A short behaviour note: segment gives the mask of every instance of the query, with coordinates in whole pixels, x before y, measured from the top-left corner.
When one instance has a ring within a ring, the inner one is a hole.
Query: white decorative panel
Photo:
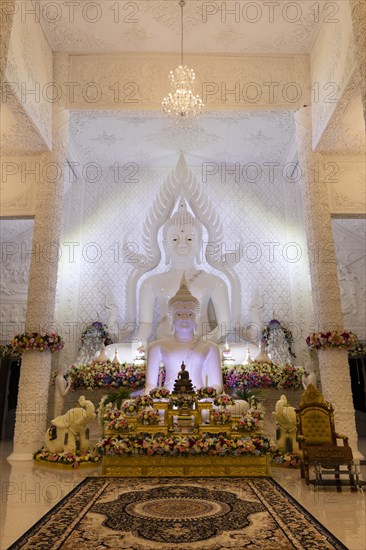
[[[319,0],[314,4],[309,4],[308,0],[299,0],[295,3],[287,2],[202,2],[202,0],[188,0],[184,9],[185,33],[185,52],[197,51],[214,54],[221,52],[229,53],[238,52],[248,54],[266,54],[270,52],[284,54],[289,52],[304,53],[308,51],[314,34],[317,29],[320,16],[329,17],[334,11],[332,4],[327,6],[326,0]],[[180,28],[180,11],[178,3],[173,0],[135,0],[131,3],[108,0],[93,3],[86,0],[69,3],[58,3],[47,0],[40,0],[43,28],[54,50],[82,53],[111,51],[116,52],[160,52],[165,51],[178,52],[180,43],[178,39]]]
[[[37,190],[41,174],[40,158],[36,156],[18,157],[4,157],[1,159],[0,166],[1,173],[0,190],[1,199],[0,210],[0,216],[34,216]]]
[[[366,214],[366,202],[365,183],[366,179],[365,156],[346,157],[336,156],[338,157],[324,157],[324,165],[326,168],[323,172],[323,176],[328,186],[330,210],[333,215],[355,215]]]
[[[68,107],[73,110],[82,109],[117,109],[139,111],[148,109],[161,110],[161,101],[167,92],[169,71],[177,62],[177,56],[169,53],[128,53],[130,54],[70,55],[70,81],[76,83],[71,93],[68,93]],[[294,55],[265,57],[237,55],[216,55],[212,57],[194,53],[188,62],[194,65],[198,85],[197,89],[206,105],[206,111],[249,109],[249,110],[272,109],[295,109],[303,104],[301,85],[295,81]]]
[[[223,252],[234,251],[235,261],[232,269],[238,277],[241,289],[241,316],[242,334],[244,338],[249,336],[248,325],[253,318],[253,300],[256,294],[259,298],[258,306],[259,322],[266,323],[274,316],[293,329],[300,362],[304,362],[304,340],[309,322],[309,283],[301,211],[296,183],[285,182],[279,172],[271,183],[264,175],[259,181],[235,181],[235,175],[227,175],[225,183],[220,172],[202,183],[202,167],[196,166],[193,172],[223,223],[224,243]],[[136,176],[134,183],[115,181],[113,172],[107,169],[103,171],[100,180],[95,182],[85,181],[83,200],[77,190],[81,183],[75,183],[64,214],[70,221],[70,213],[76,210],[71,234],[80,236],[80,241],[78,265],[64,264],[61,277],[75,276],[75,271],[80,275],[78,318],[79,333],[88,324],[96,320],[108,322],[113,314],[114,306],[118,307],[117,319],[122,332],[126,318],[126,285],[136,254],[144,252],[141,237],[146,214],[170,171],[166,168],[152,169],[141,168]],[[69,299],[60,289],[59,298],[60,323],[65,315],[63,302]],[[65,241],[70,235],[70,227],[66,222],[61,241]],[[123,248],[129,242],[131,253],[127,258]],[[204,270],[213,271],[207,263],[201,266]],[[72,287],[77,287],[76,276]],[[76,224],[81,223],[79,234]]]
[[[336,253],[341,294],[341,301],[344,324],[347,329],[355,332],[361,340],[366,340],[366,220],[361,218],[346,218],[344,219],[336,219],[332,222]]]
[[[350,7],[349,2],[341,1],[329,3],[334,9],[334,15],[329,14],[324,20],[317,38],[310,55],[312,94],[312,109],[313,147],[317,145],[344,92],[355,68],[355,63],[356,56],[354,48]]]
[[[0,343],[9,343],[11,339],[15,334],[23,331],[24,329],[27,299],[29,271],[32,247],[33,220],[0,220],[1,247],[0,280],[0,300],[1,304],[0,313]]]
[[[24,110],[40,134],[44,144],[50,146],[52,137],[52,100],[54,91],[53,82],[53,55],[44,34],[36,13],[32,12],[32,2],[18,1],[16,7],[10,40],[5,78],[7,82],[4,89],[8,92],[12,91],[17,99],[17,103],[9,99],[11,108],[17,110]],[[6,143],[9,147],[12,133],[10,131]],[[7,103],[7,96],[3,95],[3,101]],[[14,147],[18,146],[14,135]]]

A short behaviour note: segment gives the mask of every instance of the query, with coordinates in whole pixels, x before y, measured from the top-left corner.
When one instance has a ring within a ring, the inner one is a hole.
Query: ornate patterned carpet
[[[177,548],[182,550],[197,549],[209,550],[228,549],[347,549],[293,499],[273,480],[264,478],[87,478],[14,544],[10,549],[56,549],[69,550],[96,549],[171,550]]]

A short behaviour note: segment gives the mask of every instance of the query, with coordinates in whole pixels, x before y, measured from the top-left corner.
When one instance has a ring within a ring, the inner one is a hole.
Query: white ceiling
[[[272,161],[280,162],[285,159],[288,146],[293,138],[294,126],[293,111],[251,111],[213,116],[203,116],[189,128],[177,128],[162,115],[151,113],[142,117],[133,112],[128,116],[122,112],[75,111],[71,113],[70,125],[73,144],[79,153],[83,163],[96,162],[103,166],[111,166],[114,162],[123,163],[134,162],[144,166],[175,166],[180,151],[185,152],[189,166],[197,166],[203,162],[224,162],[245,164],[249,162],[262,163]]]
[[[191,166],[204,161],[249,162],[283,160],[293,138],[293,116],[290,112],[234,113],[221,117],[205,116],[191,129],[176,130],[160,113],[147,113],[95,112],[74,112],[71,117],[71,134],[74,145],[84,162],[96,161],[106,167],[114,163],[138,162],[150,165],[173,166],[180,151],[184,151]],[[240,0],[222,2],[216,1],[187,0],[184,10],[184,49],[186,53],[279,54],[293,54],[308,53],[319,30],[320,21],[328,14],[329,4],[324,0],[313,3],[307,0],[267,2],[263,0],[252,2]],[[180,52],[180,8],[177,0],[99,0],[95,2],[84,0],[69,3],[41,0],[40,5],[43,16],[42,26],[53,50],[71,53],[114,52]],[[351,148],[357,140],[357,153],[365,145],[363,128],[356,136],[353,131],[342,132],[328,144],[329,151]]]
[[[189,129],[177,129],[160,113],[129,113],[125,111],[73,111],[70,117],[70,130],[71,142],[82,162],[97,162],[105,167],[120,163],[136,162],[140,165],[173,167],[180,151],[185,152],[189,166],[197,166],[202,162],[246,163],[251,162],[285,162],[294,140],[293,112],[287,111],[238,112],[206,114]],[[309,0],[278,0],[273,3],[262,0],[208,1],[188,0],[184,11],[186,52],[249,54],[295,54],[308,52],[319,29],[319,22],[327,13],[329,1],[322,0],[314,3]],[[180,9],[177,0],[79,0],[70,2],[48,0],[33,3],[39,6],[43,18],[42,27],[53,50],[71,53],[115,52],[178,52],[180,47]],[[342,152],[363,153],[365,148],[365,138],[360,97],[356,99],[325,148],[334,153]],[[35,138],[29,151],[31,140],[22,138],[22,123],[13,121],[10,115],[5,112],[3,128],[7,130],[3,144],[3,155],[37,153],[44,148],[43,141]],[[224,14],[225,6],[228,11],[237,8],[237,14]]]
[[[215,53],[265,54],[308,53],[318,31],[319,21],[322,17],[327,15],[326,0],[321,0],[314,3],[309,0],[267,2],[263,0],[254,2],[231,0],[224,2],[218,1],[186,0],[184,11],[184,52]],[[180,52],[180,8],[177,0],[100,0],[94,3],[87,0],[79,0],[75,2],[57,2],[49,0],[41,0],[40,4],[43,17],[42,25],[53,51],[66,51],[71,53],[110,52]]]

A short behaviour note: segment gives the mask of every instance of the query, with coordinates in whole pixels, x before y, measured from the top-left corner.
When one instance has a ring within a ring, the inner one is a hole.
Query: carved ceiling
[[[187,0],[184,10],[185,36],[185,52],[216,53],[264,54],[305,53],[309,52],[318,30],[319,21],[334,16],[334,4],[323,0],[313,3],[308,0],[266,2],[230,1],[226,2],[194,0]],[[107,52],[161,52],[165,51],[178,52],[180,48],[180,9],[177,0],[132,0],[127,2],[123,0],[101,0],[94,2],[83,0],[76,2],[56,2],[49,0],[41,0],[39,3],[44,31],[53,50],[74,53]]]
[[[105,166],[117,162],[143,162],[155,165],[173,166],[180,150],[185,151],[192,167],[203,161],[240,162],[282,161],[293,138],[292,114],[288,111],[269,111],[260,112],[236,111],[220,116],[206,115],[191,129],[178,131],[158,113],[141,113],[133,115],[123,112],[75,112],[71,118],[71,137],[84,162],[97,161]],[[282,0],[277,2],[215,1],[187,0],[185,11],[185,51],[211,54],[220,53],[268,55],[308,53],[319,30],[320,21],[337,17],[331,10],[337,7],[335,2],[300,0],[293,2]],[[37,1],[32,4],[40,10],[42,26],[53,51],[65,51],[69,53],[132,52],[178,52],[180,47],[179,32],[179,8],[177,0],[111,0],[59,2],[48,0]],[[24,113],[13,110],[2,113],[2,155],[35,154],[47,149],[44,141],[25,120]],[[364,154],[365,142],[360,99],[356,98],[349,108],[341,123],[325,145],[325,150],[335,153]]]
[[[181,151],[185,152],[189,166],[199,166],[202,162],[229,163],[239,163],[243,165],[248,163],[281,162],[293,137],[294,129],[293,111],[271,111],[261,112],[249,111],[231,116],[225,113],[214,116],[204,116],[192,127],[184,129],[175,127],[161,115],[154,113],[146,113],[142,118],[133,113],[128,116],[122,112],[78,111],[71,113],[70,124],[70,133],[75,147],[79,152],[83,163],[96,162],[105,167],[110,167],[116,162],[122,165],[129,163],[136,163],[140,166],[164,166],[175,167],[177,160],[177,154]]]

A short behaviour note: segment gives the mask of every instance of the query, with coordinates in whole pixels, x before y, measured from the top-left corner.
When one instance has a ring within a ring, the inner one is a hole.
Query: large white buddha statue
[[[163,228],[163,241],[166,257],[166,264],[170,264],[169,270],[147,278],[141,285],[139,299],[139,330],[137,339],[142,341],[145,345],[152,333],[153,328],[154,306],[158,303],[160,315],[155,338],[167,338],[173,335],[172,329],[168,316],[168,302],[176,293],[183,275],[185,274],[188,287],[200,303],[200,314],[196,321],[197,326],[196,337],[215,342],[221,342],[230,330],[230,309],[227,285],[224,280],[197,267],[201,260],[200,256],[202,247],[202,228],[200,224],[187,209],[186,202],[182,199],[179,203],[177,212],[172,215]],[[211,301],[213,307],[216,323],[215,329],[209,322],[208,309]]]
[[[199,316],[200,305],[198,299],[193,296],[187,286],[187,282],[183,274],[180,290],[168,301],[167,314],[172,325],[174,335],[169,338],[155,341],[150,344],[147,351],[147,360],[145,394],[158,385],[159,365],[163,363],[166,370],[165,387],[172,390],[183,362],[186,366],[190,378],[193,384],[197,389],[207,385],[213,387],[221,394],[223,387],[223,381],[219,346],[213,343],[205,341],[195,335],[196,321]]]

